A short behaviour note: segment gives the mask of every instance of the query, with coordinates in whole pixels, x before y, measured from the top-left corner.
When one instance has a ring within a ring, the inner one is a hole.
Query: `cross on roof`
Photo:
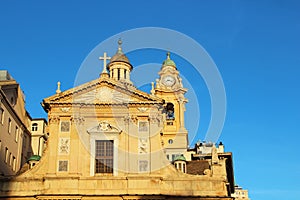
[[[105,51],[103,57],[101,56],[98,58],[101,60],[103,60],[103,72],[101,73],[107,73],[106,69],[107,61],[108,60],[112,59],[110,58],[112,57],[107,56],[107,53]]]

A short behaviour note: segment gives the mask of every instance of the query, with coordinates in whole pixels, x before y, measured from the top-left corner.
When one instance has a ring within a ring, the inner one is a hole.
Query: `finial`
[[[155,93],[154,86],[154,82],[151,82],[151,91],[150,91],[153,96]]]
[[[168,51],[167,54],[167,58],[164,60],[163,65],[164,66],[171,66],[175,68],[176,70],[176,65],[172,59],[171,61],[170,55],[170,51]]]
[[[214,143],[211,150],[212,157],[212,161],[211,159],[212,164],[218,164],[219,162],[218,154],[217,149]]]
[[[122,40],[123,39],[119,38],[118,42],[119,48],[122,44]]]
[[[159,79],[156,79],[156,87],[159,88],[160,88],[159,81]]]
[[[170,52],[168,50],[167,55],[167,59],[170,60]]]
[[[61,84],[58,80],[57,84],[57,88],[56,92],[57,94],[61,93],[60,86]]]
[[[118,43],[118,53],[123,53],[122,50],[122,40],[123,39],[119,38]]]

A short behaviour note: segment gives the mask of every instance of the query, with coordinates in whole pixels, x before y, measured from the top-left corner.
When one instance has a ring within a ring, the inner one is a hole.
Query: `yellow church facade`
[[[158,73],[159,77],[153,84],[149,94],[139,90],[131,83],[130,74],[133,67],[123,52],[119,40],[119,46],[116,54],[110,58],[105,54],[100,58],[104,60],[104,67],[98,79],[65,91],[61,91],[58,84],[56,94],[43,100],[42,105],[48,115],[48,128],[49,136],[46,149],[40,161],[32,168],[21,175],[0,180],[0,198],[11,199],[134,199],[204,199],[208,200],[217,199],[234,199],[230,196],[232,185],[232,180],[228,180],[228,165],[227,158],[220,155],[213,149],[211,156],[207,161],[208,165],[204,171],[195,175],[175,168],[172,162],[176,157],[187,153],[188,143],[188,132],[185,127],[184,119],[185,105],[188,101],[184,96],[187,90],[183,87],[181,79],[175,63],[171,60],[169,52]],[[186,161],[180,160],[180,166],[185,166]],[[199,161],[199,169],[202,162]],[[111,61],[106,64],[107,59]]]

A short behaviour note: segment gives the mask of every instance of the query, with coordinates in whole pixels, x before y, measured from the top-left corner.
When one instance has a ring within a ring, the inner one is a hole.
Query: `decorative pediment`
[[[101,122],[96,126],[89,129],[86,131],[90,134],[95,133],[104,133],[102,132],[109,133],[121,133],[122,131],[108,123],[109,122],[103,121]]]
[[[43,107],[47,111],[51,104],[112,104],[135,103],[162,103],[163,100],[153,95],[151,95],[139,90],[133,86],[124,84],[112,79],[106,78],[101,78],[76,87],[60,93],[54,95],[43,100]]]
[[[134,99],[130,96],[127,94],[122,93],[117,90],[114,90],[108,87],[101,87],[94,90],[92,90],[86,93],[76,96],[73,97],[73,102],[76,103],[91,103],[95,104],[104,103],[108,104],[119,103],[129,103],[130,101],[134,101]]]

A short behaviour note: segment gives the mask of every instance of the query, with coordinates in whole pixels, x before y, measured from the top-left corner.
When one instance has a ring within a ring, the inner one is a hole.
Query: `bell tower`
[[[161,69],[158,74],[159,74],[159,79],[156,80],[156,86],[154,90],[154,94],[159,97],[165,100],[164,111],[164,126],[162,132],[162,138],[167,157],[171,161],[173,161],[175,157],[184,153],[185,153],[188,145],[188,133],[185,127],[184,121],[185,105],[188,101],[184,95],[187,91],[187,89],[183,87],[181,78],[178,70],[177,70],[175,62],[170,58],[170,54],[168,51],[166,60],[163,63]]]

